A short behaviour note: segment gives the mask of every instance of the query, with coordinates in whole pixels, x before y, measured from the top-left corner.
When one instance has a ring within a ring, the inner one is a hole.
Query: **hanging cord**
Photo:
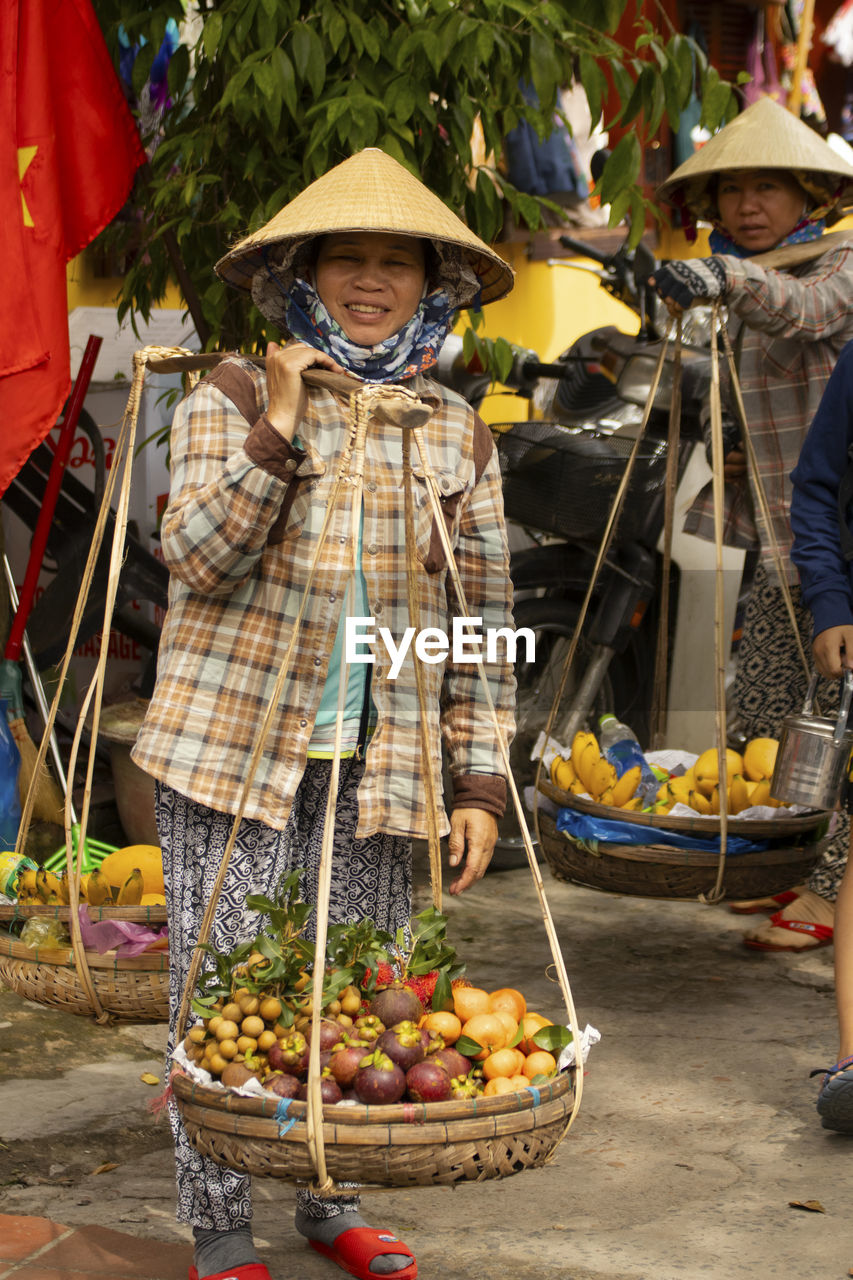
[[[435,792],[435,778],[430,751],[430,739],[425,690],[425,678],[422,663],[415,658],[414,664],[417,696],[419,709],[419,731],[427,813],[429,861],[431,877],[433,905],[438,912],[442,911],[442,868],[438,827],[437,800]],[[402,435],[406,566],[409,621],[417,636],[420,630],[420,614],[413,495],[412,491],[411,446],[410,431],[404,430]],[[443,512],[433,518],[444,522]]]
[[[678,480],[682,399],[682,321],[680,315],[676,321],[676,333],[673,354],[671,395],[668,427],[663,542],[658,629],[656,648],[650,740],[652,749],[659,750],[666,746],[666,736],[668,707],[670,588],[675,499]]]
[[[579,1110],[583,1088],[583,1067],[581,1034],[565,964],[521,801],[512,772],[505,732],[498,719],[482,657],[476,659],[477,671],[499,750],[501,760],[537,893],[547,938],[567,1011],[573,1038],[576,1071],[573,1107],[562,1135],[567,1132]],[[458,567],[444,520],[437,481],[428,456],[422,428],[413,426],[412,433],[420,458],[433,515],[462,617],[471,617]],[[467,637],[477,638],[471,628],[466,626]]]
[[[722,899],[726,860],[728,833],[728,776],[725,675],[729,647],[724,636],[723,526],[724,518],[724,453],[718,344],[716,336],[721,324],[721,312],[719,302],[712,303],[712,324],[710,406],[712,461],[712,485],[715,539],[715,596],[714,629],[715,665],[714,672],[720,832],[720,850],[715,884],[709,895],[700,895],[700,900],[713,904]]]
[[[547,747],[573,662],[599,575],[611,543],[616,525],[658,390],[673,327],[671,322],[662,343],[651,385],[639,427],[609,514],[593,570],[574,630],[562,670],[560,683],[552,704],[544,733],[544,746]],[[544,748],[539,756],[534,781],[534,794],[533,817],[537,840],[541,843],[541,835],[539,825],[539,786],[543,765]]]
[[[725,355],[732,386],[733,397],[746,453],[750,477],[753,483],[772,556],[802,667],[807,681],[811,678],[811,667],[802,643],[784,558],[779,547],[773,526],[768,498],[761,476],[755,451],[748,425],[734,354],[727,329],[724,325],[721,330]],[[820,708],[815,704],[816,713],[820,715]]]

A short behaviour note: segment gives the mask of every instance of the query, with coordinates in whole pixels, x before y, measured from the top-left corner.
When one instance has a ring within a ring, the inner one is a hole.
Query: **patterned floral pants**
[[[778,737],[784,716],[801,712],[807,689],[807,682],[796,647],[781,587],[770,581],[764,566],[758,566],[746,611],[734,685],[734,699],[742,729],[748,738],[759,736]],[[831,902],[835,900],[847,860],[850,819],[847,814],[840,814],[836,825],[807,884],[808,888]],[[801,638],[807,657],[811,658],[813,620],[810,611],[802,604],[799,586],[794,585],[791,590]],[[818,683],[817,699],[823,715],[833,716],[837,713],[841,682],[821,679]]]
[[[222,952],[257,934],[261,918],[244,907],[247,893],[272,894],[282,876],[301,868],[300,888],[303,901],[316,902],[325,811],[332,761],[311,759],[302,778],[286,828],[279,832],[256,820],[244,820],[231,858],[211,931],[210,944]],[[163,853],[170,935],[170,1022],[167,1067],[175,1044],[177,1016],[195,942],[232,827],[232,817],[196,803],[160,783],[156,790],[157,822]],[[370,917],[380,929],[392,931],[408,925],[411,908],[411,846],[409,840],[383,834],[355,840],[358,811],[356,792],[364,764],[347,758],[342,762],[337,801],[330,909],[332,924]],[[179,1221],[211,1230],[229,1230],[248,1225],[252,1218],[251,1178],[205,1158],[190,1145],[173,1100],[169,1113],[175,1143]],[[333,1216],[357,1204],[357,1197],[322,1200],[299,1188],[296,1203],[313,1217]]]

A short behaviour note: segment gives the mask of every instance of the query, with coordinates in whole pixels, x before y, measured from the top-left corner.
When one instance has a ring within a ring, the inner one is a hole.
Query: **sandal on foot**
[[[217,1273],[213,1276],[204,1278],[206,1280],[273,1280],[266,1266],[261,1263],[248,1263]],[[192,1264],[189,1269],[188,1280],[199,1280],[197,1268]]]
[[[769,918],[768,925],[773,927],[811,935],[812,941],[806,946],[787,945],[773,942],[767,942],[757,938],[744,937],[742,941],[744,946],[755,950],[773,952],[799,952],[803,953],[833,943],[833,926],[809,921],[786,919],[780,911]]]
[[[733,901],[729,903],[729,910],[736,914],[758,914],[764,912],[774,912],[796,900],[802,890],[792,889],[767,897],[745,900]]]
[[[822,1127],[844,1133],[853,1133],[853,1055],[841,1060],[829,1069],[820,1068],[810,1072],[811,1077],[825,1072],[818,1096],[816,1106],[822,1122]]]
[[[334,1261],[346,1272],[363,1280],[417,1280],[417,1263],[410,1249],[389,1232],[367,1227],[353,1227],[341,1233],[331,1246],[309,1238],[308,1243],[315,1250]],[[391,1273],[386,1277],[377,1278],[377,1273],[370,1271],[370,1265],[376,1258],[387,1254],[403,1255],[411,1258],[412,1262],[400,1270]]]

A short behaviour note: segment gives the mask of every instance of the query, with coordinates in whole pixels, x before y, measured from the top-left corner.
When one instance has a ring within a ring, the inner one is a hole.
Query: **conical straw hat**
[[[308,186],[265,225],[241,241],[216,264],[216,272],[227,281],[243,289],[250,290],[254,274],[264,265],[263,250],[271,246],[342,231],[394,232],[460,246],[481,284],[481,302],[486,303],[502,297],[512,289],[513,273],[510,266],[472,232],[448,207],[396,160],[378,148],[368,148],[341,163]]]
[[[815,131],[770,97],[763,97],[736,117],[676,169],[657,191],[658,198],[679,203],[679,193],[688,207],[693,207],[709,177],[728,171],[772,168],[826,177],[828,188],[836,184],[840,199],[848,183],[853,183],[853,167],[833,150]]]

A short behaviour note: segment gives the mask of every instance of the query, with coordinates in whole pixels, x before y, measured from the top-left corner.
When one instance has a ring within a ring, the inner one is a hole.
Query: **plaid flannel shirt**
[[[791,472],[840,351],[853,336],[853,245],[837,248],[812,261],[786,271],[768,270],[747,259],[722,256],[727,282],[725,297],[729,315],[728,325],[736,360],[750,437],[771,514],[773,532],[783,558],[788,561],[792,539],[790,526]],[[723,540],[727,545],[761,549],[762,562],[774,580],[777,573],[750,475],[726,484]],[[710,483],[699,494],[685,520],[685,530],[707,539],[714,539],[713,502]],[[725,411],[736,420],[736,410],[727,391],[728,379],[724,360],[721,366],[721,387]],[[796,571],[788,565],[789,580],[796,582]]]
[[[225,812],[235,813],[249,761],[295,621],[348,431],[345,403],[328,391],[311,388],[296,447],[277,434],[264,416],[267,400],[265,374],[248,361],[236,358],[225,361],[178,406],[171,432],[171,495],[162,523],[162,548],[172,576],[158,664],[158,680],[132,756],[144,770],[195,800]],[[424,432],[470,613],[482,619],[481,629],[512,626],[511,594],[499,467],[489,431],[462,399],[422,377],[410,385],[437,407]],[[251,791],[245,815],[283,829],[304,768],[307,748],[346,594],[352,560],[352,486],[345,485],[321,552],[293,661]],[[413,645],[395,681],[388,678],[390,661],[382,645],[375,645],[371,692],[379,720],[365,753],[365,773],[359,788],[359,836],[377,832],[424,837],[427,832]],[[507,784],[476,666],[454,662],[451,655],[439,664],[423,664],[431,762],[436,795],[443,795],[440,732],[448,746],[457,804],[471,801],[501,813]],[[370,419],[365,456],[363,507],[363,565],[374,628],[386,626],[398,644],[409,622],[406,589],[402,472],[402,431]],[[420,624],[450,633],[458,609],[428,502],[422,468],[412,445]],[[486,667],[492,697],[507,741],[512,738],[515,685],[512,664],[500,658]]]

